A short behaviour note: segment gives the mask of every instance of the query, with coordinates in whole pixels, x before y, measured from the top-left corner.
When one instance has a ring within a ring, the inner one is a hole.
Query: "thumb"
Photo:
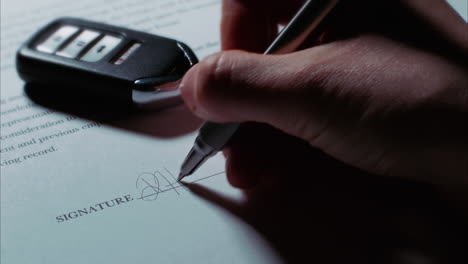
[[[206,120],[217,122],[243,122],[252,121],[269,124],[289,134],[299,137],[308,141],[316,132],[320,131],[323,123],[321,114],[325,105],[323,83],[327,83],[322,78],[323,67],[317,67],[325,58],[320,59],[316,52],[309,51],[283,55],[261,55],[238,51],[231,51],[223,52],[210,56],[195,66],[184,76],[180,87],[183,99],[191,110],[198,116]],[[323,54],[330,54],[330,52],[319,52]]]

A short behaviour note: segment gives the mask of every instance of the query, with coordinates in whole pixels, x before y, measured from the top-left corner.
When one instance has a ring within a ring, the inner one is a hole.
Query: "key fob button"
[[[106,35],[80,58],[82,61],[93,62],[99,61],[112,51],[112,50],[120,44],[122,40],[121,38],[108,35]]]
[[[78,32],[79,28],[74,26],[72,26],[66,25],[68,26],[63,26],[58,29],[52,34],[43,42],[36,47],[36,50],[47,53],[53,53],[58,50],[60,46],[76,33]]]
[[[141,43],[133,43],[132,45],[123,52],[121,56],[114,61],[113,64],[119,65],[123,63],[125,61],[135,52],[141,47]]]
[[[73,40],[61,50],[62,51],[57,52],[57,55],[69,58],[77,58],[80,53],[92,42],[97,39],[100,35],[100,33],[95,31],[87,30],[85,30],[82,32]]]

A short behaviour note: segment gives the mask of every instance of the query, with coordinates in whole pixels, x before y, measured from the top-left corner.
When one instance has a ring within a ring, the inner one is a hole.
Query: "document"
[[[192,193],[175,179],[183,159],[194,142],[197,127],[201,121],[189,115],[183,106],[121,120],[98,121],[79,117],[36,104],[24,94],[24,82],[19,79],[15,67],[15,54],[21,44],[46,23],[63,16],[77,17],[126,27],[177,39],[189,45],[200,59],[219,50],[220,0],[41,0],[1,0],[0,117],[0,264],[57,264],[110,263],[114,264],[143,263],[192,263],[214,264],[227,263],[283,263],[272,248],[252,227],[224,210]],[[224,171],[224,158],[217,155],[186,181],[200,184],[235,201],[242,202],[242,194],[227,183]]]
[[[177,39],[189,45],[200,59],[219,50],[220,0],[215,0],[59,0],[1,0],[1,102],[0,164],[1,170],[1,264],[110,263],[114,264],[133,263],[214,263],[281,263],[271,248],[251,227],[224,210],[198,197],[175,180],[182,161],[193,143],[200,120],[190,116],[182,107],[146,114],[126,120],[111,120],[104,122],[82,118],[36,104],[24,94],[24,82],[19,79],[15,67],[15,54],[22,43],[41,27],[58,17],[71,16],[122,26]],[[188,178],[187,182],[196,182],[236,201],[242,201],[241,193],[228,185],[224,172],[224,160],[221,155],[210,160],[194,175]],[[189,130],[180,129],[181,123],[191,126]]]

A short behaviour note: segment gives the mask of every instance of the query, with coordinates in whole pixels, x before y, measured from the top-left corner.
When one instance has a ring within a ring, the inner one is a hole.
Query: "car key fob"
[[[105,102],[110,100],[143,108],[163,108],[182,103],[180,92],[175,85],[165,85],[171,88],[157,88],[161,85],[179,80],[198,61],[192,50],[184,43],[171,39],[110,25],[72,18],[60,18],[50,23],[40,30],[20,48],[17,54],[17,70],[21,78],[29,83],[40,84],[41,89],[48,87],[59,90],[64,94],[84,95]]]

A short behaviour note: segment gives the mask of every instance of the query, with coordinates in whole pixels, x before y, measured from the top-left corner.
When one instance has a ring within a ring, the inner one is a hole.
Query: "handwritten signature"
[[[146,172],[141,173],[137,178],[136,183],[136,189],[140,191],[140,196],[138,199],[146,201],[154,201],[158,199],[159,194],[166,192],[172,191],[179,195],[180,195],[179,188],[188,188],[182,183],[177,181],[177,180],[171,172],[164,167],[164,171]]]
[[[176,193],[177,195],[181,195],[180,189],[189,190],[186,183],[181,182],[177,181],[176,177],[166,168],[163,168],[163,170],[159,170],[154,172],[144,172],[138,175],[136,182],[136,187],[139,192],[138,198],[137,199],[145,201],[153,201],[157,200],[160,194],[170,192]],[[224,171],[216,173],[203,177],[196,177],[190,182],[188,184],[199,182],[225,173]]]

